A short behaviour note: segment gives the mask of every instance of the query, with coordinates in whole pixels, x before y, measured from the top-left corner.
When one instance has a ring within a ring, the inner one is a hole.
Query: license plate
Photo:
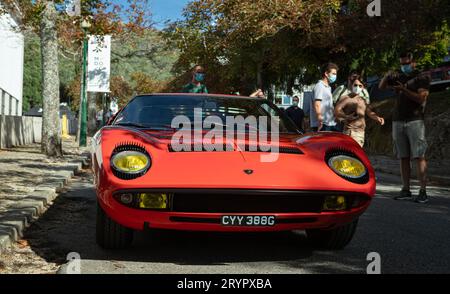
[[[234,215],[225,215],[221,217],[221,224],[224,226],[262,226],[260,227],[269,226],[274,226],[275,224],[275,216],[265,215],[254,215],[250,216]]]

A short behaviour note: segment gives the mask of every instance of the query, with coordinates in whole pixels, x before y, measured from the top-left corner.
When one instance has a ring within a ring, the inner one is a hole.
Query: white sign
[[[108,35],[104,36],[89,36],[88,57],[88,75],[87,92],[110,92],[110,66],[111,44],[111,36]]]

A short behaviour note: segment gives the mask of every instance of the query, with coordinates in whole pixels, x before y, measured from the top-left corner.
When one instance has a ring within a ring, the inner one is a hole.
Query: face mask
[[[353,93],[358,94],[356,95],[360,95],[362,92],[362,88],[358,87],[359,86],[354,86],[353,89]]]
[[[203,73],[195,73],[195,80],[199,82],[203,82],[205,78],[205,74]]]
[[[299,102],[297,101],[293,101],[293,106],[298,106],[299,104]]]
[[[328,78],[329,83],[334,84],[332,83],[336,82],[337,78],[337,75],[335,75],[331,74]]]
[[[401,65],[401,71],[405,74],[410,74],[413,70],[412,66],[410,65],[412,64],[407,64],[405,65]]]

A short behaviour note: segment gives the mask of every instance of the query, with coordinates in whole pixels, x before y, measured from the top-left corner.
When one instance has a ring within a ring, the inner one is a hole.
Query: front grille
[[[168,147],[169,152],[231,152],[236,151],[233,145],[229,144],[225,144],[218,146],[221,148],[216,149],[216,146],[212,144],[180,144],[180,148],[176,148],[171,144],[169,144]],[[242,151],[245,152],[262,152],[260,153],[269,152],[274,152],[274,147],[269,145],[267,146],[256,145],[252,146],[247,144]],[[278,153],[283,154],[295,154],[300,155],[304,154],[300,149],[296,147],[286,146],[278,146]],[[183,146],[182,150],[178,150],[182,147]]]
[[[263,146],[259,145],[254,146],[249,145],[245,145],[245,152],[274,152],[274,146],[266,145]],[[304,153],[297,147],[286,146],[278,146],[278,152],[276,153],[285,154],[295,154],[300,155]]]
[[[290,193],[285,195],[281,194],[263,194],[261,195],[248,193],[242,194],[206,193],[174,193],[172,201],[172,211],[177,212],[210,213],[300,213],[304,212],[317,213],[321,212],[324,199],[324,195],[308,194],[300,194]]]
[[[171,144],[168,145],[169,152],[230,152],[235,151],[234,146],[230,144],[226,144],[215,146],[217,145],[211,144],[203,144],[199,143],[187,144],[181,144],[181,142],[177,148],[176,148]]]

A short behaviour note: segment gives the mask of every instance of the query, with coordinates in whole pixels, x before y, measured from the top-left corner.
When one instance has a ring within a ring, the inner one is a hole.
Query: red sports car
[[[93,143],[92,163],[98,200],[97,225],[97,243],[104,248],[123,248],[131,244],[134,230],[163,229],[198,231],[238,232],[306,230],[307,237],[317,245],[332,249],[342,248],[350,242],[356,229],[358,218],[368,207],[375,192],[375,176],[369,160],[365,153],[353,139],[343,134],[330,132],[302,134],[290,119],[272,103],[266,99],[220,95],[188,94],[153,94],[136,96],[104,127],[94,136]]]

